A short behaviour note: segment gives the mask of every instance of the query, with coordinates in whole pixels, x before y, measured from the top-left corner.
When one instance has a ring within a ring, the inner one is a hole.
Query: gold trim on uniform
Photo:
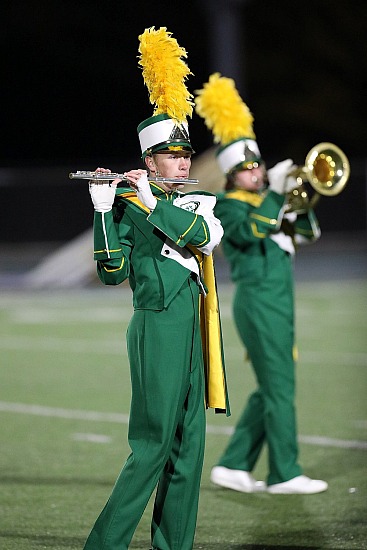
[[[234,199],[244,202],[256,207],[260,206],[264,199],[264,196],[260,195],[256,193],[244,190],[238,189],[225,194],[225,198]]]
[[[206,223],[204,222],[202,222],[202,226],[205,234],[205,238],[203,242],[195,246],[199,247],[202,246],[209,241],[208,235],[206,227]]]
[[[179,244],[180,241],[184,239],[184,238],[191,229],[195,224],[197,220],[198,216],[196,214],[195,217],[192,223],[191,224],[183,234],[179,236],[178,241],[177,239],[176,244]]]
[[[118,268],[108,269],[102,262],[102,266],[105,271],[109,273],[115,272],[121,270],[124,264],[124,262],[125,258],[122,258],[120,266]]]
[[[273,218],[269,218],[264,216],[253,213],[250,213],[249,216],[258,220],[266,223],[270,225],[276,225],[278,224],[278,220]]]
[[[258,238],[263,238],[267,237],[267,235],[266,233],[262,233],[258,231],[255,221],[251,223],[251,228],[254,236]]]
[[[94,251],[94,254],[107,253],[121,252],[122,250],[122,248],[118,248],[120,249],[108,249],[98,250]]]

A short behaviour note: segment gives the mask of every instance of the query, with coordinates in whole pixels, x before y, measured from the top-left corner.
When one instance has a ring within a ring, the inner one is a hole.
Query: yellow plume
[[[149,92],[150,103],[155,106],[153,116],[164,113],[168,115],[179,124],[186,121],[187,116],[192,116],[193,106],[192,97],[185,85],[185,81],[191,73],[188,67],[181,57],[186,58],[187,54],[185,49],[179,46],[177,42],[163,26],[157,30],[152,27],[145,30],[139,37],[139,51],[140,55],[139,64],[142,68],[143,78]]]
[[[234,80],[226,77],[222,77],[219,73],[213,73],[209,78],[209,80],[201,90],[196,90],[195,107],[197,114],[203,118],[207,127],[213,132],[214,142],[224,145],[241,138],[248,138],[255,139],[255,136],[252,125],[254,119],[248,107],[242,100],[235,86]]]

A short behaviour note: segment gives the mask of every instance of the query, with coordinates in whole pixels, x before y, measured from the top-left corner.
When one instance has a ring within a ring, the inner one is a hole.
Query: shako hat
[[[153,116],[141,122],[137,129],[143,158],[156,152],[173,151],[183,151],[194,152],[190,141],[187,118],[192,116],[193,106],[192,96],[186,88],[185,81],[191,73],[188,67],[182,58],[186,58],[187,54],[185,49],[179,46],[177,42],[163,26],[157,30],[152,27],[145,30],[139,37],[139,51],[140,55],[139,64],[142,68],[143,78],[149,92],[149,99],[154,108]]]
[[[213,73],[200,91],[196,89],[195,106],[196,113],[203,118],[206,125],[212,132],[214,137],[214,142],[220,144],[216,154],[217,160],[222,171],[226,175],[232,172],[261,164],[262,160],[253,127],[253,116],[248,107],[241,98],[236,88],[234,80],[220,75],[220,73]]]

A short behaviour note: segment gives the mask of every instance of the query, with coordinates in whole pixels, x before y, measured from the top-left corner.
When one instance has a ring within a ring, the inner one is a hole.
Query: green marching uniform
[[[132,392],[128,438],[131,451],[112,491],[85,544],[85,550],[126,550],[150,497],[157,486],[152,523],[152,548],[164,550],[192,550],[195,531],[205,438],[205,408],[210,407],[229,414],[216,295],[211,273],[206,277],[202,252],[211,240],[211,229],[204,216],[195,211],[205,199],[216,200],[209,192],[191,193],[189,197],[180,192],[167,193],[151,182],[153,193],[158,202],[151,214],[130,189],[117,188],[113,210],[102,214],[96,211],[94,222],[95,256],[99,278],[105,285],[117,285],[127,279],[133,292],[134,312],[127,331],[127,345],[131,376]],[[215,335],[205,332],[205,315],[216,315]],[[208,364],[209,350],[203,350],[203,343],[216,345],[215,365]],[[203,312],[200,306],[210,297],[215,300],[211,302],[212,311]]]
[[[265,442],[268,446],[269,466],[268,485],[283,482],[302,474],[297,460],[298,454],[294,400],[295,394],[295,384],[293,264],[294,243],[302,244],[318,238],[320,230],[313,210],[298,215],[294,213],[284,214],[284,197],[270,190],[263,196],[253,192],[237,189],[219,195],[214,214],[221,220],[224,231],[222,242],[224,253],[230,265],[232,279],[236,286],[233,304],[235,324],[254,368],[259,388],[251,395],[225,451],[218,461],[218,465],[237,470],[252,471]]]

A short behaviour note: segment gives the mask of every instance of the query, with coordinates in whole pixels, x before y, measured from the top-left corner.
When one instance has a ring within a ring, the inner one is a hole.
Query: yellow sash
[[[227,390],[221,327],[219,307],[214,267],[213,255],[204,255],[197,249],[190,245],[186,245],[195,255],[199,264],[201,274],[208,291],[206,296],[200,294],[200,325],[202,341],[206,388],[206,407],[213,408],[218,412],[225,412],[229,417],[230,411]]]

